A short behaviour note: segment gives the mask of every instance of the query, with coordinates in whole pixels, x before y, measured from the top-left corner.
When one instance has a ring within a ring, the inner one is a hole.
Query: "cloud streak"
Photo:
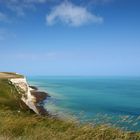
[[[115,0],[88,0],[89,2],[98,3],[109,3]]]
[[[101,23],[103,22],[103,18],[94,14],[89,12],[86,7],[77,6],[69,2],[64,2],[59,5],[53,8],[51,12],[47,15],[46,14],[46,19],[47,25],[53,25],[58,22],[59,22],[72,26],[80,26],[90,23]]]
[[[25,15],[26,10],[29,9],[34,9],[36,4],[42,4],[46,3],[47,0],[0,0],[0,4],[2,4],[6,6],[7,8],[8,9],[12,11],[17,13],[17,15],[21,16]]]
[[[0,41],[6,40],[5,39],[7,35],[5,30],[4,29],[0,29]]]
[[[7,20],[7,16],[1,12],[0,13],[0,22],[6,22]]]
[[[16,38],[16,34],[6,29],[2,28],[0,28],[0,41],[6,41],[6,40],[11,38],[14,39]]]

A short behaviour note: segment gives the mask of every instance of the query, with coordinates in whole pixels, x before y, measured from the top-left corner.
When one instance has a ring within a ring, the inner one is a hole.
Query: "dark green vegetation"
[[[0,77],[0,107],[3,106],[7,106],[12,108],[13,110],[13,108],[16,109],[20,106],[17,105],[19,104],[18,101],[18,97],[19,95],[14,87],[15,86],[10,85],[9,81],[7,80],[9,79],[1,79]]]
[[[81,125],[78,123],[67,120],[62,120],[55,117],[45,117],[39,116],[29,111],[22,110],[18,104],[18,94],[14,87],[10,85],[7,79],[8,78],[2,78],[1,76],[0,81],[0,140],[140,140],[140,133],[129,132],[125,132],[119,129],[107,126],[107,125],[94,126],[86,125]]]
[[[12,78],[24,78],[24,76],[13,73],[9,73],[5,72],[4,73],[0,73],[0,108],[3,108],[4,106],[8,107],[12,110],[26,110],[28,107],[23,104],[24,103],[20,100],[21,96],[18,92],[16,88],[10,83],[9,79]]]

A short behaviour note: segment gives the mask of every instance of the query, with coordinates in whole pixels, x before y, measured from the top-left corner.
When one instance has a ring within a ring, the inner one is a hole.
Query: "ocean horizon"
[[[101,124],[105,124],[119,127],[126,130],[133,130],[137,131],[140,130],[140,100],[139,102],[140,96],[140,77],[136,76],[28,76],[27,79],[30,84],[36,86],[40,89],[49,93],[51,97],[45,101],[45,107],[51,114],[60,116],[66,118],[70,118],[78,121],[82,123],[89,123],[95,125]]]

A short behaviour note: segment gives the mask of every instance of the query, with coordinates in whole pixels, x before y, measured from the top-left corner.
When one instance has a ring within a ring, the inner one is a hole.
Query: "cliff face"
[[[26,105],[27,106],[36,113],[42,115],[46,115],[47,113],[46,109],[44,108],[42,104],[44,100],[48,97],[48,94],[44,92],[38,91],[37,88],[33,87],[35,88],[32,87],[32,89],[28,84],[26,80],[26,78],[14,78],[9,80],[10,82],[15,88],[17,90],[21,97],[21,99]]]
[[[31,90],[32,90],[27,83],[26,78],[13,78],[15,79],[10,79],[11,84],[14,85],[18,92],[21,96],[21,100],[31,109],[36,113],[39,114],[39,113],[35,105],[36,101],[36,98],[31,94]]]
[[[27,82],[25,77],[23,76],[19,76],[18,74],[14,74],[14,75],[10,73],[0,73],[0,80],[3,79],[5,80],[6,78],[8,81],[9,88],[10,87],[14,87],[14,91],[13,90],[12,93],[7,93],[11,95],[9,96],[16,96],[16,99],[18,99],[19,106],[22,108],[30,109],[34,111],[36,113],[42,115],[46,115],[47,113],[46,109],[44,108],[42,102],[43,104],[43,102],[48,96],[48,94],[47,93],[38,91],[38,89],[37,88],[32,86],[30,87]],[[16,93],[15,95],[13,92],[17,92]],[[11,92],[10,90],[8,91]]]
[[[44,100],[49,96],[47,93],[40,91],[35,87],[33,86],[29,86],[27,82],[25,77],[16,73],[2,72],[0,72],[0,105],[8,106],[14,108],[18,109],[19,107],[24,110],[29,109],[33,110],[36,113],[42,115],[46,115],[48,114],[46,110],[43,105]]]

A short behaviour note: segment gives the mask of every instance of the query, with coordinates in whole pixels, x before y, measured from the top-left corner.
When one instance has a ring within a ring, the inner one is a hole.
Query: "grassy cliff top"
[[[4,79],[17,78],[23,78],[25,76],[12,72],[0,72],[0,79]]]
[[[14,73],[4,72],[0,72],[0,107],[5,106],[7,106],[11,108],[19,108],[19,95],[17,91],[14,86],[10,84],[9,79],[14,78],[23,78],[24,76]]]

